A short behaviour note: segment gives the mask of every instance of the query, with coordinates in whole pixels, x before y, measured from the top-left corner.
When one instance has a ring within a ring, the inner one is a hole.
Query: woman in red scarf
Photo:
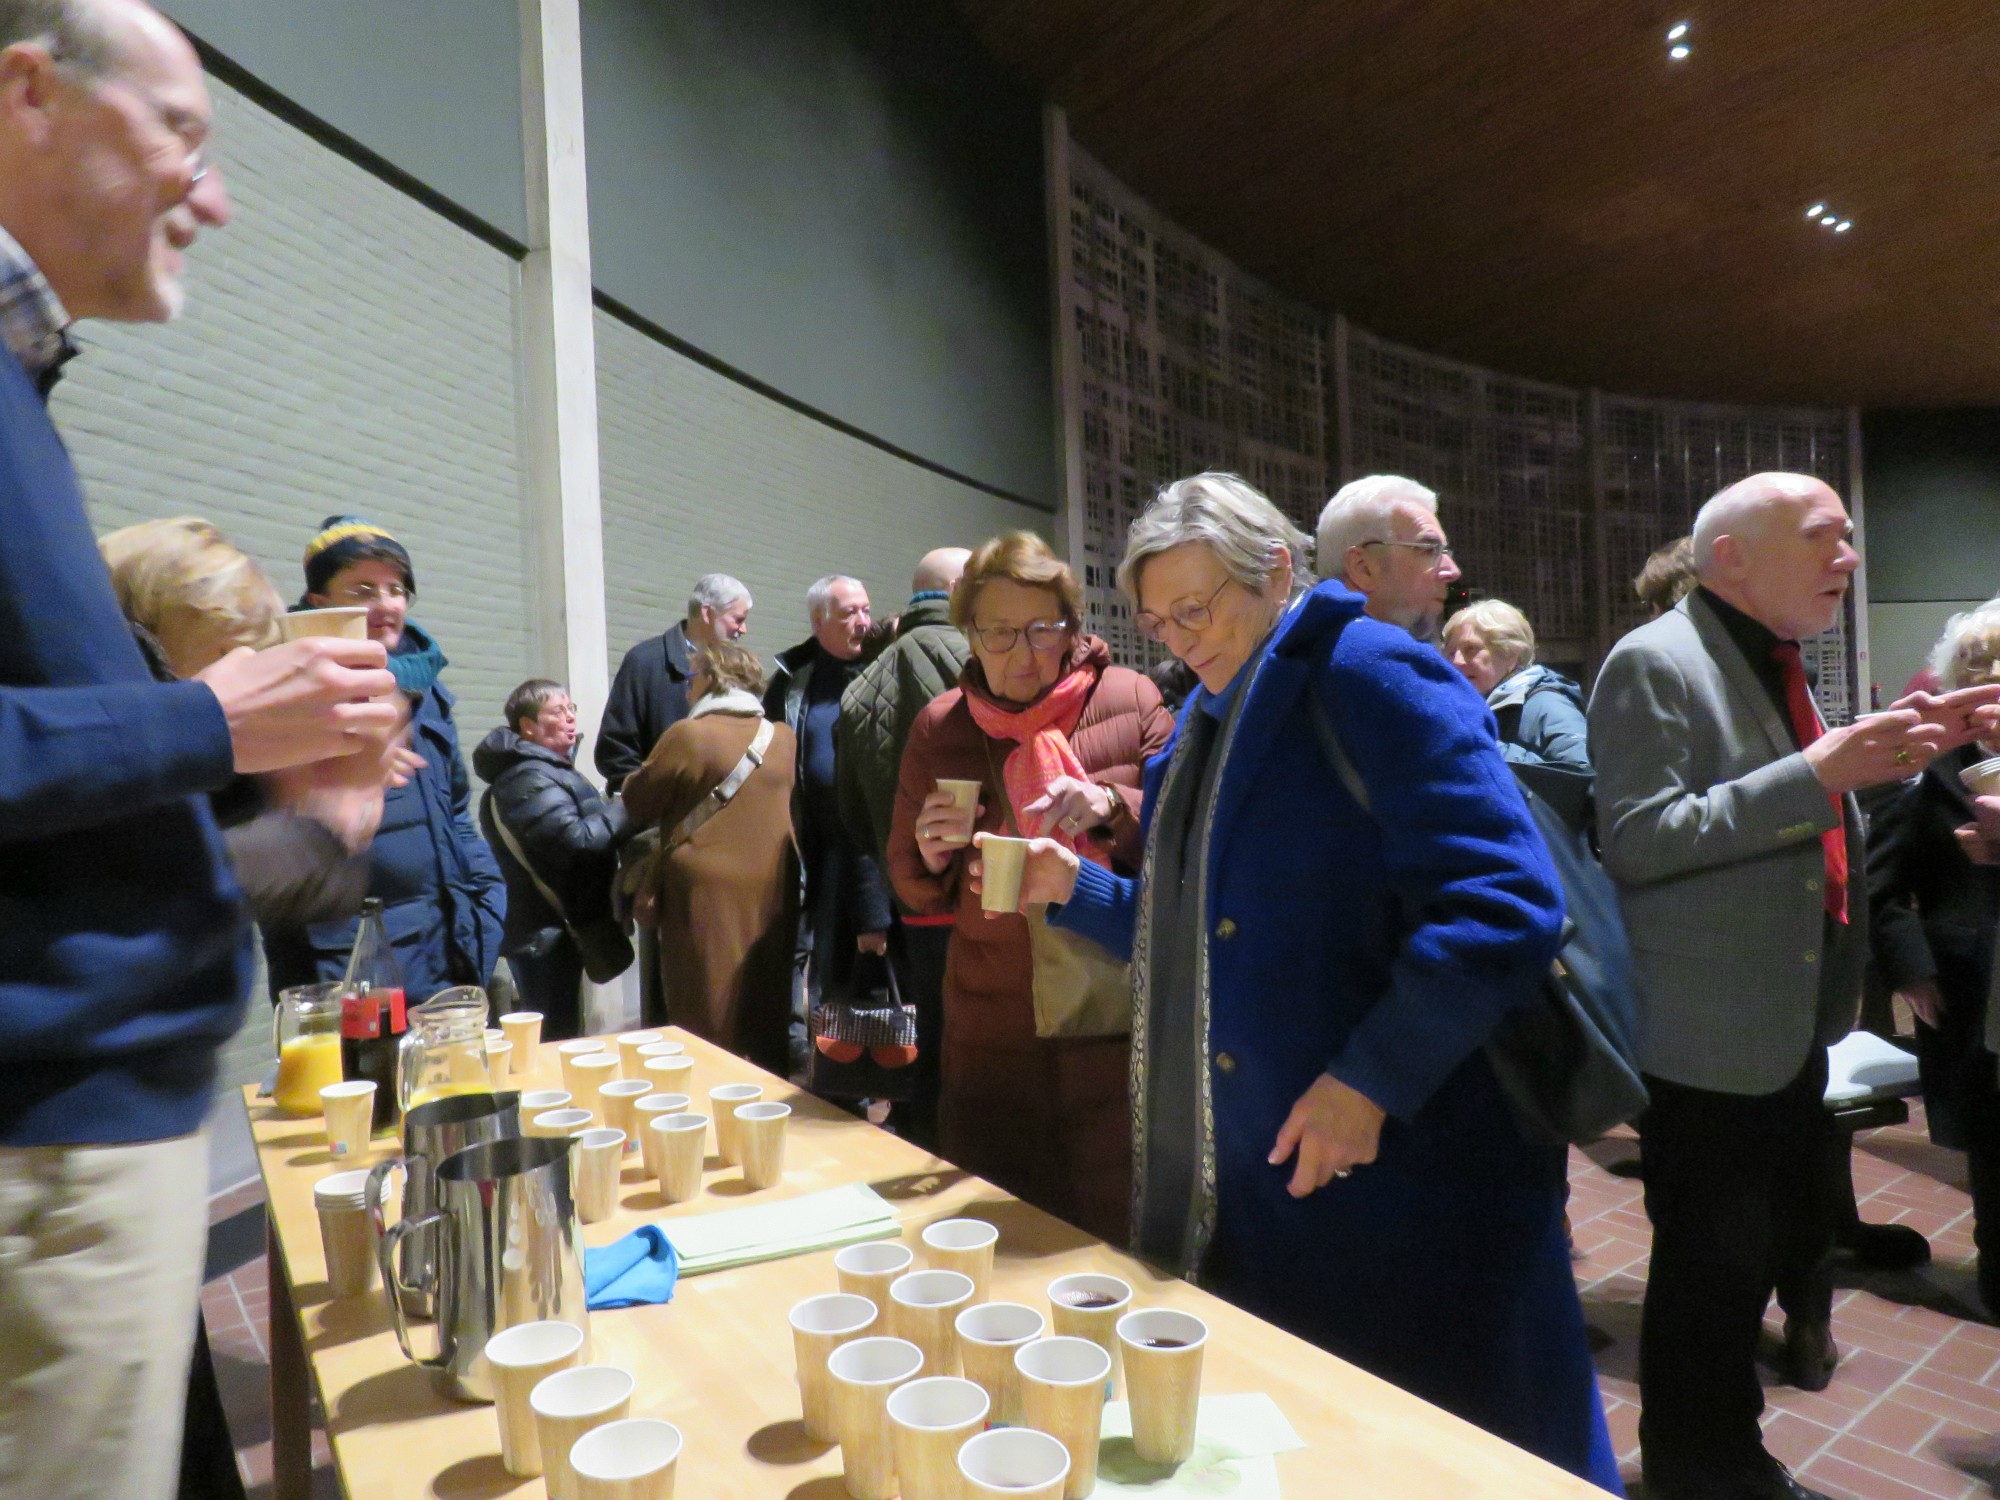
[[[1080,591],[1072,573],[1037,535],[1016,531],[988,542],[973,554],[953,595],[950,613],[973,647],[959,687],[935,699],[916,720],[902,760],[888,859],[897,896],[917,915],[956,915],[945,980],[940,1135],[944,1157],[1113,1244],[1123,1244],[1128,1233],[1130,1138],[1127,1037],[1041,1038],[1036,1031],[1029,930],[1021,914],[985,915],[963,877],[972,830],[1055,837],[1085,857],[1127,874],[1138,868],[1141,770],[1170,737],[1172,720],[1150,680],[1112,663],[1104,642],[1081,633]],[[979,812],[969,829],[939,779],[980,782]]]

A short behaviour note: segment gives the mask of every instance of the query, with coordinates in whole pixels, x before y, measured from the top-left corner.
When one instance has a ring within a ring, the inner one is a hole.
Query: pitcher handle
[[[447,1364],[443,1323],[438,1324],[438,1355],[428,1359],[416,1357],[411,1346],[408,1322],[402,1306],[402,1295],[407,1288],[397,1269],[397,1249],[405,1236],[428,1225],[443,1222],[445,1215],[441,1212],[433,1212],[413,1220],[403,1219],[389,1229],[378,1242],[378,1255],[382,1280],[387,1296],[399,1345],[407,1360],[423,1366],[442,1369]]]
[[[403,1169],[407,1186],[407,1172],[402,1159],[390,1159],[379,1163],[372,1168],[364,1186],[364,1207],[370,1217],[378,1243],[387,1233],[383,1212],[383,1187],[392,1172]]]

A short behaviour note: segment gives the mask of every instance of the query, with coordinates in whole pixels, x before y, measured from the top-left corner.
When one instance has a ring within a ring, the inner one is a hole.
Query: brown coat
[[[658,863],[654,890],[662,983],[668,1020],[781,1074],[785,1072],[798,892],[797,855],[790,815],[797,745],[790,729],[777,724],[763,764],[747,777],[730,803]],[[675,827],[740,761],[762,720],[751,715],[713,712],[677,722],[663,734],[647,759],[622,785],[626,809],[635,827],[660,826],[664,840],[671,840]]]
[[[1126,1038],[1040,1039],[1034,1031],[1031,951],[1024,918],[1016,914],[988,918],[963,879],[963,855],[936,876],[925,868],[913,834],[917,812],[940,778],[982,781],[980,831],[1010,832],[998,773],[1014,743],[990,738],[974,723],[961,686],[934,700],[916,720],[902,760],[888,855],[895,892],[917,914],[956,913],[945,978],[940,1138],[945,1157],[1116,1245],[1128,1235],[1131,1131],[1128,1098],[1128,1042]],[[1153,683],[1137,672],[1106,664],[1071,743],[1093,781],[1122,788],[1108,840],[1115,867],[1131,874],[1140,861],[1139,818],[1142,765],[1168,740],[1174,723]],[[1076,660],[1109,663],[1103,644],[1088,638],[1079,644]],[[980,682],[977,658],[967,666],[967,680]]]

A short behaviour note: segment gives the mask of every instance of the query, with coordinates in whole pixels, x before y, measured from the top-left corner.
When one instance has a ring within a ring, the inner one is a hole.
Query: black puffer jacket
[[[502,954],[543,954],[563,932],[563,921],[523,869],[493,819],[498,815],[542,878],[561,901],[571,926],[579,930],[611,922],[610,894],[617,850],[630,833],[622,802],[608,802],[568,758],[521,738],[514,729],[502,726],[489,733],[472,754],[473,769],[491,788],[481,800],[480,824],[507,881],[508,903]]]

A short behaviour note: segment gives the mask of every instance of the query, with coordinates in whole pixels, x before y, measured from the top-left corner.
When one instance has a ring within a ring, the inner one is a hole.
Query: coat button
[[[1815,893],[1819,892],[1821,888],[1821,883],[1820,879],[1816,877],[1806,879],[1804,883],[1806,891]]]
[[[1226,941],[1231,939],[1236,935],[1237,926],[1232,919],[1225,917],[1219,921],[1215,929],[1215,936],[1220,940]]]
[[[1802,956],[1802,961],[1809,965],[1815,963],[1817,959],[1817,953],[1813,951],[1807,951]]]
[[[1217,1054],[1214,1060],[1216,1069],[1224,1075],[1230,1075],[1235,1071],[1236,1061],[1231,1053],[1225,1051]]]

